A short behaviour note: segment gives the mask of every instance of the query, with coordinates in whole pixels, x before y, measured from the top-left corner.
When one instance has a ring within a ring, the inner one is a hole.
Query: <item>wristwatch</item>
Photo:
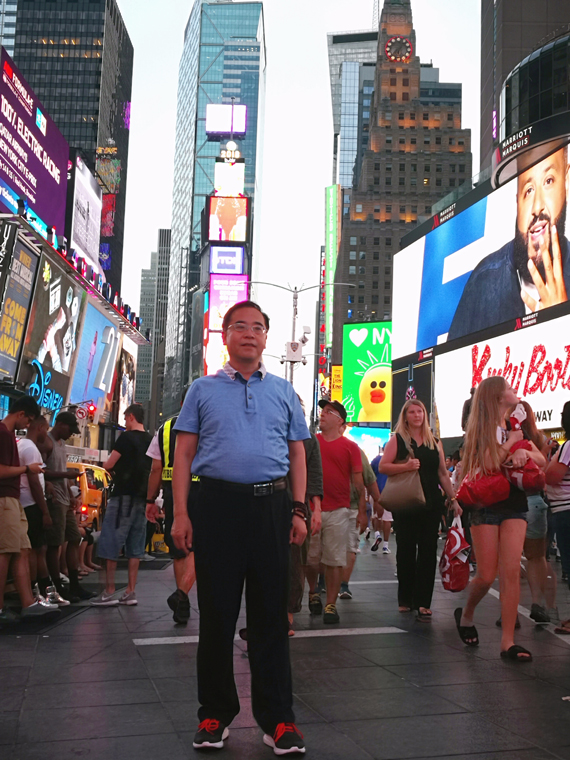
[[[146,502],[146,504],[155,504],[155,499],[147,499]]]

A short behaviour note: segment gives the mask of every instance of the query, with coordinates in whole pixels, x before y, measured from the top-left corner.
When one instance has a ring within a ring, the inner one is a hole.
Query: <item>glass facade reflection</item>
[[[14,56],[14,48],[16,29],[16,20],[18,0],[0,0],[0,42],[6,49],[10,56]]]
[[[189,383],[191,310],[192,294],[200,286],[199,252],[203,244],[201,233],[201,216],[207,198],[214,190],[214,174],[215,160],[225,142],[208,141],[205,131],[206,106],[210,103],[228,103],[245,104],[248,108],[248,127],[246,137],[235,140],[246,162],[245,191],[255,205],[256,172],[258,145],[259,104],[264,85],[265,67],[265,49],[262,2],[210,2],[195,0],[187,25],[179,73],[174,175],[169,297],[166,333],[165,375],[169,378],[164,398],[164,416],[177,413],[182,389]]]

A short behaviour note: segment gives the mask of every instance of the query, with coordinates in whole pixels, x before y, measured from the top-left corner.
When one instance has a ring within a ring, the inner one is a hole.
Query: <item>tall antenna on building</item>
[[[380,0],[374,0],[373,19],[372,25],[373,29],[378,29],[379,25],[380,15]]]

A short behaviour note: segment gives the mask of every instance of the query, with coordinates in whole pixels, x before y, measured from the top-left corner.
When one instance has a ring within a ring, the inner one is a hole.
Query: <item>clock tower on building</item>
[[[339,284],[335,291],[332,364],[342,363],[342,325],[351,322],[391,320],[393,255],[399,250],[401,238],[417,224],[420,217],[430,217],[433,204],[470,179],[472,175],[471,134],[461,126],[461,84],[439,83],[439,69],[430,64],[422,64],[418,54],[410,0],[385,0],[379,21],[377,56],[374,72],[374,92],[359,98],[359,144],[364,145],[360,166],[355,169],[352,186],[342,186],[342,233],[335,278],[338,283],[354,283],[354,289]],[[341,128],[340,145],[343,150],[343,137]]]

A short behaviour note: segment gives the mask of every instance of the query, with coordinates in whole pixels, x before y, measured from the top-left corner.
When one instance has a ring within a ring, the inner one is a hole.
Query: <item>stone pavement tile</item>
[[[74,740],[18,745],[13,756],[13,760],[58,760],[78,756],[87,757],[91,760],[114,760],[118,757],[122,760],[140,760],[140,758],[168,758],[168,760],[187,760],[188,754],[183,744],[174,733],[158,733],[153,735],[102,738],[83,740],[79,743]]]
[[[7,635],[5,636],[0,636],[0,658],[4,659],[7,652],[30,650],[35,650],[38,637],[35,635],[25,635],[19,636]]]
[[[380,667],[371,668],[337,668],[333,670],[300,672],[295,672],[293,679],[293,690],[295,694],[303,695],[305,693],[330,693],[347,692],[371,689],[383,689],[398,688],[403,686],[403,681],[401,677],[395,675]]]
[[[358,747],[348,738],[335,730],[327,724],[303,725],[301,729],[307,748],[306,756],[314,760],[370,760],[370,755]],[[275,757],[271,749],[263,743],[263,732],[258,728],[230,729],[230,735],[228,741],[224,744],[223,757],[228,760],[269,760]],[[180,737],[190,752],[191,751],[194,732],[180,734]]]
[[[570,652],[562,657],[546,658],[534,660],[531,666],[536,677],[553,684],[555,684],[566,689],[568,694],[570,694]]]
[[[76,707],[121,705],[158,702],[158,696],[149,679],[116,681],[69,683],[48,684],[29,686],[26,691],[24,710],[39,710],[46,707],[63,709],[71,705]]]
[[[367,720],[400,717],[464,712],[463,708],[446,700],[427,693],[425,690],[407,685],[401,688],[366,690],[337,693],[303,693],[301,699],[310,707],[328,721],[333,722],[349,720]]]
[[[349,650],[333,650],[329,652],[321,653],[317,652],[307,653],[291,653],[291,661],[293,673],[310,671],[352,667],[373,667],[374,663],[359,654]]]
[[[468,758],[470,753],[529,749],[532,745],[525,740],[485,720],[481,716],[466,713],[454,714],[390,718],[380,721],[363,721],[341,722],[332,724],[377,760],[401,760],[414,758],[440,758],[450,755],[457,755],[463,758]]]
[[[5,712],[14,712],[19,711],[24,699],[25,689],[25,685],[15,686],[5,686],[0,677],[0,713]]]
[[[10,655],[3,655],[0,660],[2,667],[0,667],[0,686],[2,689],[12,687],[16,687],[25,686],[30,674],[31,668],[27,666],[4,667],[5,664],[10,661]]]
[[[196,661],[195,656],[191,658],[177,659],[176,657],[159,659],[148,660],[144,661],[146,670],[149,676],[154,679],[161,678],[184,678],[196,676]],[[234,674],[242,674],[250,672],[249,663],[249,658],[239,655],[234,658]]]
[[[19,712],[13,711],[15,712],[0,712],[0,746],[11,744],[16,740],[19,716]],[[5,750],[0,750],[0,757],[5,757]]]
[[[80,664],[75,665],[55,664],[43,660],[41,664],[36,664],[30,673],[29,685],[40,684],[83,683],[87,684],[110,681],[121,681],[148,678],[144,664],[141,659],[130,660]]]
[[[524,709],[506,709],[490,711],[482,711],[477,714],[496,725],[500,726],[538,746],[551,749],[568,744],[570,733],[570,703],[560,700],[556,703],[550,699],[547,705],[535,700]],[[529,720],[529,711],[532,711],[532,720]],[[561,731],[561,726],[567,729]]]
[[[462,652],[446,646],[434,644],[428,647],[423,647],[407,646],[386,648],[368,649],[360,649],[359,654],[364,658],[372,662],[382,666],[393,665],[422,664],[435,662],[440,663],[463,661],[466,655]]]
[[[291,655],[310,653],[326,653],[336,651],[345,651],[345,648],[339,640],[340,637],[318,638],[305,638],[291,637],[289,640],[290,651]],[[243,647],[245,646],[243,642],[236,642],[236,646]]]
[[[564,747],[557,747],[555,751],[556,753],[556,757],[560,758],[562,760],[570,760],[570,746],[566,746]]]
[[[369,634],[334,637],[337,644],[351,650],[356,651],[369,648],[399,646],[405,645],[402,640],[411,634],[404,632],[402,633],[374,634]],[[373,627],[379,627],[377,624]]]
[[[18,743],[25,744],[45,742],[45,731],[37,728],[51,725],[56,726],[59,741],[72,740],[82,743],[86,739],[99,739],[111,737],[127,737],[148,736],[172,732],[172,725],[164,708],[155,702],[147,704],[98,706],[96,710],[92,707],[73,707],[68,705],[65,711],[59,708],[38,710],[24,710],[18,730]]]
[[[34,663],[35,655],[35,649],[27,648],[25,649],[0,651],[0,673],[4,668],[19,667],[29,667]],[[3,681],[0,677],[0,683]]]
[[[534,705],[538,704],[546,706],[551,706],[556,709],[561,705],[566,705],[570,727],[570,703],[563,703],[561,699],[569,694],[566,690],[535,679],[529,679],[522,681],[505,681],[492,684],[492,688],[488,683],[475,683],[427,687],[422,690],[431,696],[438,696],[471,712],[490,711],[502,711],[507,707],[511,709],[527,709],[534,712]]]
[[[137,652],[141,659],[145,661],[154,659],[168,661],[176,661],[182,659],[195,659],[198,647],[197,643],[191,644],[183,643],[177,644],[163,644],[149,645],[136,647]]]
[[[184,701],[194,701],[197,697],[197,677],[170,677],[168,678],[154,678],[153,683],[158,693],[161,703]]]
[[[387,670],[418,686],[431,686],[449,684],[461,684],[483,682],[490,683],[511,680],[523,680],[529,678],[532,674],[525,673],[524,666],[519,664],[516,669],[512,668],[506,663],[500,660],[496,662],[489,662],[466,657],[463,662],[449,662],[442,665],[437,663],[412,665],[386,666]]]
[[[564,758],[564,755],[558,755],[559,750],[556,750],[556,754],[553,754],[547,750],[536,748],[525,750],[518,749],[511,751],[502,751],[486,753],[466,754],[456,755],[450,756],[446,755],[444,760],[554,760],[557,758]],[[421,758],[414,758],[414,760],[433,760],[430,758],[423,757]]]

